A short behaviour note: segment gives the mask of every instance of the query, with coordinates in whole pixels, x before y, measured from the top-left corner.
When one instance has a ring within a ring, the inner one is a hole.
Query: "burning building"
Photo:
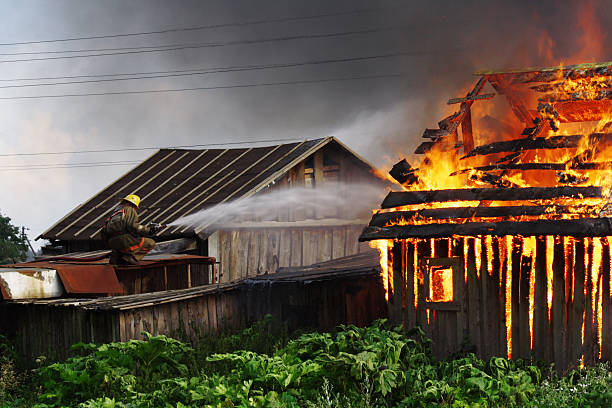
[[[612,359],[612,300],[610,195],[612,159],[612,63],[478,72],[479,80],[465,97],[449,99],[448,105],[458,105],[460,109],[440,121],[437,129],[426,129],[415,153],[425,157],[413,168],[405,159],[395,165],[389,173],[402,185],[402,191],[390,192],[359,238],[381,249],[381,260],[391,319],[408,327],[419,325],[433,338],[434,353],[442,357],[467,348],[482,357],[498,356],[555,362],[558,369]]]

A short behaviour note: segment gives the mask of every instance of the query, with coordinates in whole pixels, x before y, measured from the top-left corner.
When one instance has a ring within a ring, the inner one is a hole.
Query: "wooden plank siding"
[[[102,310],[89,309],[67,299],[63,305],[56,300],[46,304],[5,302],[0,305],[0,323],[13,321],[13,334],[18,340],[19,351],[31,362],[42,354],[52,361],[63,359],[70,355],[70,345],[80,342],[102,343],[135,339],[144,339],[143,331],[157,335],[162,334],[194,342],[204,333],[215,333],[228,329],[244,328],[268,314],[286,322],[291,330],[301,328],[330,329],[340,324],[370,325],[375,319],[388,317],[382,284],[377,271],[356,275],[346,274],[336,278],[308,282],[263,280],[249,283],[230,284],[220,288],[215,285],[200,295],[187,298],[178,297],[169,303],[146,303],[122,309],[118,307]]]
[[[228,282],[259,275],[275,273],[279,267],[288,267],[305,266],[357,254],[369,249],[368,243],[359,243],[357,239],[363,228],[362,224],[330,227],[299,227],[219,230],[219,260],[222,273],[220,282]]]
[[[394,261],[392,266],[394,286],[404,288],[389,294],[389,314],[394,323],[403,324],[407,329],[418,325],[432,338],[434,355],[443,359],[457,352],[471,351],[483,358],[497,356],[534,361],[554,362],[557,370],[562,371],[582,363],[589,364],[612,360],[612,314],[610,237],[578,238],[554,236],[532,237],[491,237],[478,236],[437,239],[416,239],[396,240],[390,251]],[[456,280],[453,289],[458,306],[430,303],[423,305],[428,296],[425,283],[429,277],[428,263],[430,258],[440,258],[433,264],[453,263],[452,259],[460,258],[460,279]],[[398,301],[403,308],[398,312]]]

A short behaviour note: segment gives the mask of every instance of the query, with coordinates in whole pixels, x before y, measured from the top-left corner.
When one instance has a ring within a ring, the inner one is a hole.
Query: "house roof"
[[[333,137],[262,147],[194,150],[174,149],[162,149],[131,170],[87,201],[81,204],[40,235],[39,238],[64,240],[82,240],[95,239],[105,219],[121,197],[131,194],[139,195],[144,205],[140,211],[140,223],[156,222],[168,224],[177,219],[219,203],[254,194],[268,186],[305,158],[329,143],[338,145],[369,167],[366,162]],[[168,229],[160,231],[160,235],[190,234],[194,231]]]

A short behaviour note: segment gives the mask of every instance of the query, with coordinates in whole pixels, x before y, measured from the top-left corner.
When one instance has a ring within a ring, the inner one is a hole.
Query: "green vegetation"
[[[26,238],[19,227],[15,226],[11,223],[11,219],[0,214],[0,265],[3,264],[20,262],[25,260],[28,246]]]
[[[15,356],[5,342],[0,365],[0,407],[81,407],[85,408],[220,407],[451,407],[587,407],[612,406],[612,376],[606,365],[575,371],[559,378],[549,369],[496,357],[484,362],[472,355],[460,356],[451,360],[435,361],[430,354],[430,342],[418,328],[407,333],[401,329],[388,327],[384,321],[378,321],[370,327],[341,326],[333,333],[307,333],[290,340],[283,326],[268,319],[238,334],[201,338],[198,347],[164,336],[146,335],[146,340],[98,345],[82,344],[74,346],[78,355],[59,363],[44,364],[26,377],[16,372],[13,363]]]

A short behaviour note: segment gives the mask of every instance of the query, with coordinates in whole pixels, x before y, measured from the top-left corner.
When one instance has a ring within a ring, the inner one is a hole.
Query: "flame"
[[[389,290],[393,291],[393,271],[391,262],[392,260],[389,256],[390,251],[393,246],[393,240],[374,240],[369,242],[370,247],[374,248],[379,250],[380,256],[379,262],[381,269],[381,275],[383,286],[385,293],[385,298],[387,302],[389,299]]]
[[[507,356],[510,360],[512,357],[512,289],[512,273],[513,269],[512,264],[512,259],[513,243],[512,236],[505,236],[507,255],[506,253],[507,265],[507,270],[505,286],[505,317],[507,341]]]
[[[549,324],[551,321],[551,316],[553,296],[553,265],[554,243],[554,236],[546,236],[546,276],[547,298],[547,302],[548,318]]]
[[[449,302],[453,301],[453,270],[449,266],[444,268],[432,268],[429,273],[429,301],[436,302]]]
[[[494,74],[485,77],[498,93],[491,101],[463,101],[457,112],[439,122],[440,132],[428,132],[427,136],[445,133],[410,171],[416,176],[400,188],[406,191],[424,191],[475,188],[594,186],[603,188],[602,198],[560,197],[552,199],[425,202],[374,211],[386,220],[383,227],[411,225],[517,222],[545,220],[574,220],[612,216],[612,144],[604,134],[612,133],[612,76],[601,75],[601,71],[590,71],[588,76],[568,70],[555,60],[555,44],[550,36],[543,32],[537,43],[541,58],[558,67],[546,81],[535,83]],[[596,333],[601,358],[603,315],[602,271],[612,265],[603,265],[603,244],[612,247],[612,237],[582,239],[585,246],[585,259],[577,259],[574,238],[548,235],[544,237],[544,251],[536,252],[536,237],[508,236],[496,238],[485,236],[458,236],[448,240],[448,253],[437,243],[446,238],[426,238],[419,241],[426,246],[422,254],[417,248],[417,240],[411,241],[414,245],[414,307],[419,308],[418,292],[427,282],[430,292],[421,295],[434,302],[449,302],[459,288],[453,287],[453,281],[469,285],[468,267],[475,267],[478,280],[491,277],[499,269],[497,293],[505,299],[503,304],[508,358],[512,358],[512,324],[519,320],[512,315],[513,285],[513,268],[519,270],[524,262],[530,261],[528,304],[530,348],[533,352],[536,272],[546,287],[546,299],[537,299],[538,306],[545,301],[549,325],[564,317],[554,315],[553,302],[561,298],[574,303],[576,287],[575,265],[584,261],[584,299],[594,312],[587,322],[585,306],[580,336],[584,346],[586,329]],[[603,55],[605,29],[598,22],[594,3],[590,0],[581,10],[578,17],[581,47],[579,54],[567,59],[573,63],[590,61]],[[453,268],[428,266],[428,271],[421,271],[423,257],[445,257],[453,255],[463,256],[462,279],[452,279]],[[393,290],[390,249],[394,241],[381,240],[370,243],[380,250],[383,282],[386,291]],[[482,146],[497,142],[509,142],[520,139],[551,144],[545,148],[524,148],[516,144],[501,152]],[[471,153],[460,143],[465,137],[463,124],[457,127],[457,118],[467,117],[467,105],[472,127],[466,146],[471,132],[475,148]],[[494,213],[495,207],[524,207],[529,211],[513,211],[504,216],[476,215]],[[554,270],[563,262],[564,285],[554,278]],[[426,308],[427,324],[436,324],[436,310]],[[522,247],[519,266],[511,254],[519,243]],[[454,239],[462,239],[463,251],[453,248]],[[562,259],[555,260],[555,249],[563,252]],[[379,177],[389,180],[387,172],[377,171]],[[565,295],[557,298],[554,291],[562,291]],[[467,249],[473,241],[474,255]],[[604,296],[612,298],[612,290]],[[591,299],[586,291],[592,288]],[[563,141],[562,147],[552,145]],[[545,265],[545,271],[535,265]]]

